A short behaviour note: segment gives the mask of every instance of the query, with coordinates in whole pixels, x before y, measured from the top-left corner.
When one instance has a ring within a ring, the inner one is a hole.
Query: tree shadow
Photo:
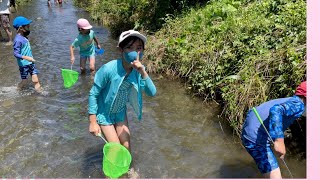
[[[102,150],[103,148],[103,144],[101,144],[99,145],[93,146],[85,152],[84,157],[84,158],[82,161],[81,170],[82,174],[82,178],[105,178],[105,175],[103,174],[102,167],[103,154]]]
[[[227,164],[221,165],[219,173],[220,173],[219,178],[262,178],[262,176],[256,166],[253,160],[250,162],[249,163],[239,159],[235,159],[234,161]]]

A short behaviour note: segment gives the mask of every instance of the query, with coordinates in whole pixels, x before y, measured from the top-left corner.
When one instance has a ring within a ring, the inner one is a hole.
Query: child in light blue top
[[[115,142],[120,143],[130,151],[130,134],[127,117],[127,101],[132,106],[140,121],[142,117],[142,90],[149,96],[154,96],[156,93],[156,88],[145,69],[140,60],[143,57],[144,45],[146,41],[146,37],[134,30],[130,30],[122,33],[120,36],[118,45],[122,55],[122,59],[113,60],[102,66],[97,72],[94,79],[94,84],[90,91],[88,110],[90,123],[89,128],[90,133],[97,135],[102,131],[108,142]]]
[[[92,27],[89,22],[85,19],[80,19],[77,21],[78,31],[79,29],[79,34],[70,47],[70,54],[71,64],[73,64],[75,59],[74,56],[74,48],[75,48],[79,47],[80,51],[80,66],[81,74],[85,73],[86,67],[85,69],[86,61],[88,58],[90,62],[90,70],[92,75],[94,75],[95,71],[95,50],[94,41],[97,45],[98,49],[101,49],[98,39],[97,39],[93,30],[91,30]]]
[[[95,54],[95,47],[93,41],[95,38],[95,34],[93,30],[88,30],[89,34],[84,35],[80,33],[77,38],[76,38],[72,44],[75,48],[79,47],[80,51],[80,55],[83,56],[94,56]]]
[[[40,91],[41,89],[37,74],[38,74],[38,71],[35,66],[33,57],[29,40],[28,41],[27,37],[30,33],[30,25],[29,25],[32,21],[27,19],[27,18],[20,16],[19,16],[14,19],[13,23],[13,27],[17,30],[17,34],[15,37],[13,46],[14,52],[14,56],[16,57],[18,66],[19,66],[20,75],[22,80],[18,85],[18,89],[22,89],[27,83],[27,79],[29,73],[30,74],[36,91]]]

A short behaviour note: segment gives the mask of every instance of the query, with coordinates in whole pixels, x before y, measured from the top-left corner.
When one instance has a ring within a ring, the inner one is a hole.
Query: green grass
[[[221,1],[212,1],[204,8],[192,11],[184,17],[175,19],[168,19],[164,27],[154,35],[148,43],[146,56],[149,61],[148,69],[153,72],[170,74],[183,78],[193,93],[203,98],[207,101],[215,100],[221,103],[223,110],[222,114],[227,118],[238,135],[248,109],[270,99],[278,98],[293,95],[295,88],[302,80],[306,79],[306,2],[302,0],[293,1],[289,0],[271,0],[247,2],[243,1],[219,0]]]

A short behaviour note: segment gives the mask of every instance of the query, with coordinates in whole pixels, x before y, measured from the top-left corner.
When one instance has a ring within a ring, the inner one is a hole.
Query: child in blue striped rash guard
[[[14,19],[13,23],[13,27],[17,30],[17,34],[15,37],[13,45],[14,53],[15,58],[16,56],[18,66],[19,66],[20,75],[22,80],[18,85],[18,89],[20,89],[24,87],[27,83],[28,74],[30,74],[32,78],[32,82],[34,83],[35,90],[39,92],[41,89],[37,74],[39,73],[35,66],[31,48],[30,43],[27,37],[30,33],[30,24],[32,21],[22,16],[19,16]]]

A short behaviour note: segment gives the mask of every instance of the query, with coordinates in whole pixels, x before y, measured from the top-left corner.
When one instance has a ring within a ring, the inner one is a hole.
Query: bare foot
[[[22,81],[18,83],[17,88],[18,91],[20,91],[26,88],[27,82],[26,80],[22,80]]]
[[[11,46],[13,44],[12,41],[10,41],[4,44],[7,46]]]
[[[135,171],[134,168],[130,168],[127,174],[128,174],[128,178],[133,179],[138,179],[139,177],[138,171]]]
[[[43,89],[41,88],[37,88],[39,89],[35,89],[36,92],[41,94],[43,91]]]
[[[41,93],[43,91],[40,85],[40,83],[36,83],[35,86],[35,91],[39,93]]]
[[[23,87],[22,87],[18,85],[17,87],[17,91],[19,91],[23,90]]]

